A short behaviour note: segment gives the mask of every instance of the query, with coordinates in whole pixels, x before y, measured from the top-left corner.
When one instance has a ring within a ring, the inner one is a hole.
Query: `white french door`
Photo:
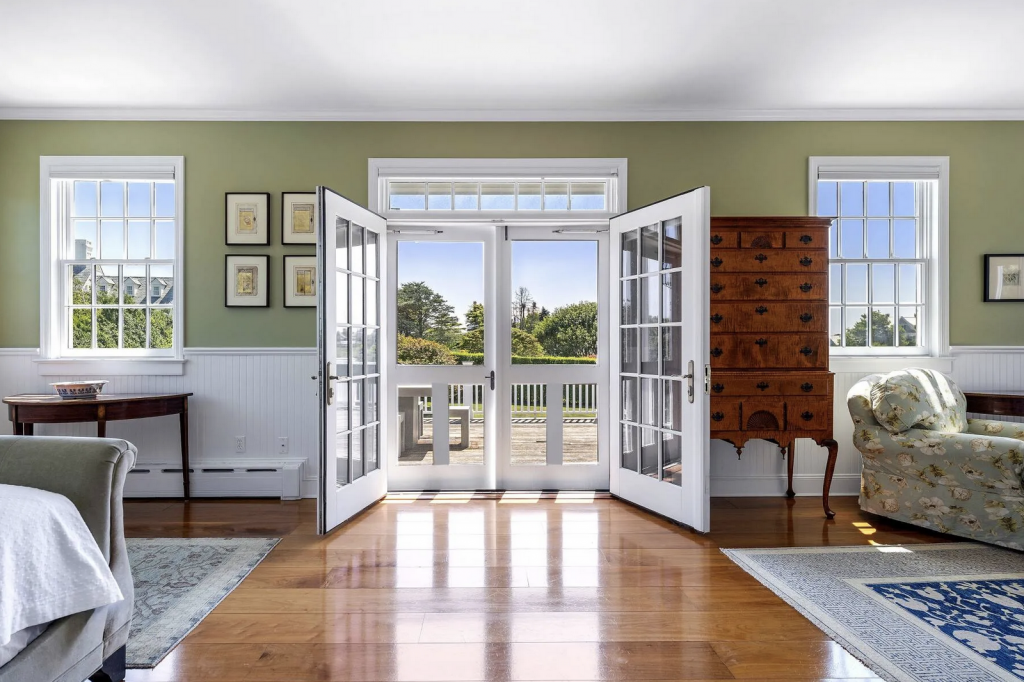
[[[381,341],[390,335],[389,325],[379,312],[387,309],[387,289],[380,284],[386,280],[386,220],[328,189],[317,187],[317,327],[319,430],[319,484],[317,525],[320,535],[328,532],[387,494],[387,460],[381,456],[381,435],[387,433],[388,411],[383,388],[387,383],[387,345]]]
[[[612,218],[610,236],[616,251],[612,299],[617,329],[612,335],[613,374],[612,409],[617,418],[617,459],[611,466],[611,493],[702,532],[710,531],[709,456],[710,446],[707,381],[709,362],[709,276],[710,188],[703,187]]]

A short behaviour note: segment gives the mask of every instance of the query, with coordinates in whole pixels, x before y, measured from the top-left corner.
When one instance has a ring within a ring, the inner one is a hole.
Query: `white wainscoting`
[[[317,463],[317,425],[316,382],[309,378],[316,372],[315,348],[194,348],[185,350],[185,370],[182,376],[111,376],[105,391],[113,393],[193,392],[189,407],[190,429],[190,459],[193,466],[212,461],[305,458],[302,496],[315,498]],[[108,423],[107,436],[127,439],[137,446],[141,463],[180,462],[178,420],[175,416]],[[36,349],[0,349],[0,396],[21,393],[52,393],[49,382],[72,380],[75,376],[41,376],[34,360],[38,357]],[[95,424],[72,424],[64,425],[36,425],[35,433],[42,435],[95,436]],[[0,433],[9,434],[13,431],[5,413],[0,421]],[[245,453],[236,452],[235,436],[246,436]],[[278,437],[288,437],[288,454],[278,452]]]

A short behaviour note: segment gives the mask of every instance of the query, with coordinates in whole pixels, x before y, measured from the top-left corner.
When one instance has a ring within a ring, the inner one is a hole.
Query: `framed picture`
[[[315,224],[315,208],[316,194],[305,192],[287,192],[282,194],[282,244],[316,244]]]
[[[269,307],[269,255],[241,255],[227,254],[225,258],[225,275],[226,279],[225,300],[225,307]]]
[[[1024,301],[1024,282],[1022,278],[1024,274],[1024,254],[986,254],[984,273],[985,281],[984,302]]]
[[[284,257],[284,307],[315,307],[317,300],[317,261],[316,256],[285,256]]]
[[[229,245],[237,244],[260,245],[269,245],[269,219],[270,193],[225,193],[225,243]]]

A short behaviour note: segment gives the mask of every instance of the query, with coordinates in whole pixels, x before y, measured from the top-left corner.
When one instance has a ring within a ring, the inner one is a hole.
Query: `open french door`
[[[611,463],[610,491],[619,497],[702,532],[710,531],[709,456],[710,444],[708,380],[709,362],[709,278],[710,188],[702,187],[615,217],[610,224],[615,285],[611,295],[617,332],[612,334],[612,415],[618,415],[618,458]]]
[[[316,270],[318,373],[319,453],[318,533],[325,534],[384,496],[387,490],[386,457],[380,456],[389,411],[384,403],[387,361],[380,354],[389,346],[381,341],[388,333],[386,316],[381,316],[387,289],[380,284],[386,280],[386,220],[327,188],[318,186],[316,209],[317,243]]]

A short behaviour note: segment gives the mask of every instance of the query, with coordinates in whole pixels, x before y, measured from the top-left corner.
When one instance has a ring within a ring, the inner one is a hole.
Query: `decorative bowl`
[[[103,387],[109,381],[105,380],[99,380],[97,381],[87,381],[59,382],[51,384],[62,399],[72,399],[95,398],[101,392]]]

